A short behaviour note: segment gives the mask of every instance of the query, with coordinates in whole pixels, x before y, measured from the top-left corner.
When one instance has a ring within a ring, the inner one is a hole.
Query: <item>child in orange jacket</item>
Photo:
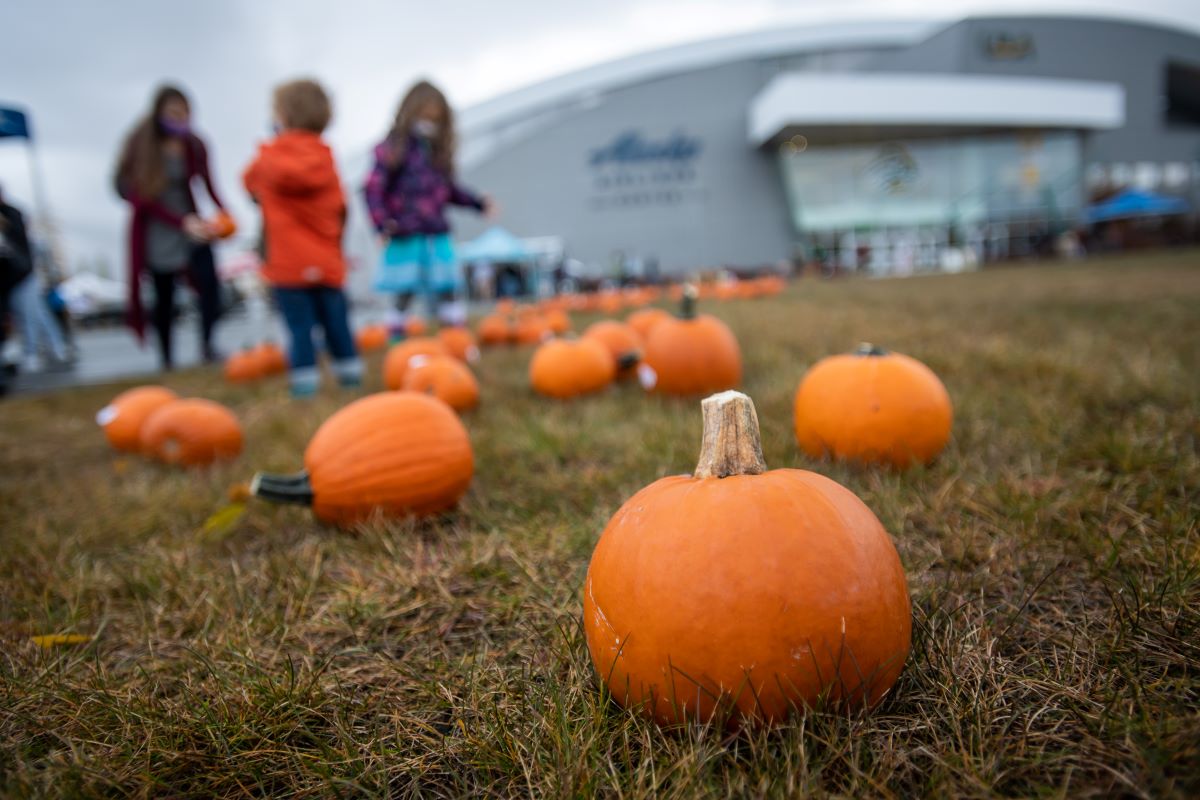
[[[261,275],[270,284],[291,336],[290,380],[293,396],[312,396],[320,385],[312,330],[320,325],[340,383],[344,386],[359,386],[363,370],[349,326],[347,303],[343,290],[346,268],[341,246],[347,207],[330,150],[320,136],[332,116],[330,100],[319,84],[309,80],[298,80],[277,87],[274,94],[275,138],[261,145],[258,154],[242,176],[245,187],[262,208],[265,225],[265,261]]]

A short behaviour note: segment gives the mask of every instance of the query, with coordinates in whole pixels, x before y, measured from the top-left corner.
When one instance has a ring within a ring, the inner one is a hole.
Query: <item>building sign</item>
[[[1036,54],[1032,35],[1024,33],[996,32],[983,35],[983,49],[988,58],[999,61],[1014,61],[1023,60]]]
[[[595,209],[640,208],[650,206],[674,206],[703,199],[705,193],[699,183],[697,163],[703,149],[702,141],[679,130],[660,138],[651,137],[636,129],[619,133],[612,141],[590,150],[586,156],[592,185],[588,203]]]

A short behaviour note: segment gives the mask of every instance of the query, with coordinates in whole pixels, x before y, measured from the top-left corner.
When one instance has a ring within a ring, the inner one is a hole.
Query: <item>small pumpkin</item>
[[[396,391],[402,389],[404,376],[410,360],[415,356],[450,355],[449,350],[439,339],[428,337],[417,337],[404,340],[390,347],[385,357],[383,367],[384,383],[388,390]]]
[[[288,357],[283,350],[276,342],[266,341],[254,348],[255,356],[258,360],[262,374],[267,376],[281,374],[288,371],[289,363]]]
[[[639,376],[644,387],[654,392],[672,395],[688,395],[705,394],[732,388],[740,383],[742,375],[742,358],[737,340],[726,324],[715,317],[695,313],[696,289],[690,286],[683,296],[681,317],[662,321],[654,326],[646,343]]]
[[[852,708],[877,703],[894,684],[908,656],[911,642],[911,604],[903,568],[891,539],[871,510],[848,489],[816,473],[793,469],[768,470],[762,457],[758,420],[751,399],[730,390],[703,400],[704,427],[701,454],[695,474],[662,478],[633,495],[612,517],[597,543],[587,573],[583,595],[585,638],[598,675],[618,702],[665,725],[722,718],[731,727],[780,722],[795,710],[824,703]]]
[[[942,382],[924,363],[905,355],[892,353],[866,343],[852,354],[828,357],[814,364],[797,388],[794,405],[796,438],[803,451],[814,458],[827,457],[866,463],[879,463],[902,468],[916,462],[929,462],[943,450],[951,434],[953,415],[951,400]]]
[[[600,293],[597,298],[596,305],[596,309],[606,314],[612,315],[618,313],[623,307],[625,303],[621,293],[616,290],[607,290]]]
[[[235,458],[242,451],[243,437],[241,426],[233,412],[221,404],[206,399],[189,398],[176,400],[160,407],[147,418],[140,431],[139,446],[144,455],[165,463],[186,466],[204,466],[216,461]]]
[[[404,328],[405,335],[409,337],[422,337],[427,335],[428,331],[428,324],[424,318],[416,316],[409,316],[405,321]]]
[[[363,353],[384,350],[387,346],[389,337],[387,327],[382,324],[375,324],[362,327],[356,334],[356,345],[358,350]]]
[[[100,425],[109,444],[115,449],[128,452],[138,452],[140,448],[140,431],[146,420],[153,412],[165,405],[179,399],[175,392],[165,387],[155,385],[135,387],[121,393],[97,413],[96,422]]]
[[[535,314],[527,314],[518,319],[513,329],[513,338],[516,343],[522,345],[539,344],[553,337],[553,332],[549,325],[541,315]]]
[[[473,454],[467,431],[453,410],[442,400],[415,392],[403,391],[371,395],[349,404],[329,417],[312,437],[304,455],[304,470],[294,475],[255,474],[250,492],[267,500],[310,505],[318,520],[348,527],[378,511],[389,516],[425,516],[452,508],[469,488],[474,466]]]
[[[403,379],[402,390],[413,391],[432,395],[446,402],[451,408],[460,413],[475,408],[479,402],[480,392],[478,384],[470,369],[460,360],[451,356],[418,356],[411,358]]]
[[[438,338],[452,356],[465,363],[473,363],[479,360],[480,352],[473,335],[466,328],[454,326],[456,327],[443,327],[438,333]]]
[[[572,330],[572,324],[570,318],[566,311],[561,308],[555,307],[545,312],[543,317],[550,330],[556,335],[561,336],[566,334]]]
[[[477,334],[481,344],[488,346],[509,343],[512,339],[512,325],[506,316],[499,314],[492,314],[481,319],[477,326]]]
[[[634,329],[644,342],[649,338],[650,331],[660,322],[671,319],[670,313],[660,308],[645,308],[634,312],[627,317],[625,321],[628,326]]]
[[[208,224],[211,232],[217,239],[227,239],[233,236],[237,230],[236,222],[228,212],[220,210]]]
[[[614,380],[616,372],[616,362],[607,348],[596,339],[553,339],[541,345],[535,352],[530,364],[529,373],[531,384],[537,393],[550,397],[564,399],[602,390]]]
[[[234,383],[247,383],[255,381],[264,376],[264,366],[257,352],[252,347],[247,347],[242,350],[231,355],[227,358],[224,367],[224,375],[227,381]]]
[[[582,337],[594,339],[607,348],[617,364],[617,379],[631,378],[642,356],[643,341],[633,328],[621,322],[613,320],[601,320],[588,327]]]

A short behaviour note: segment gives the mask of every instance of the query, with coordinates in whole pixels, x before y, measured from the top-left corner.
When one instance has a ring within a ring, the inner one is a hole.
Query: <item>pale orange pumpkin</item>
[[[451,356],[418,356],[412,358],[405,373],[402,386],[403,390],[429,394],[442,400],[459,413],[475,408],[479,404],[480,392],[478,384],[470,369],[460,360]]]
[[[849,490],[816,473],[791,469],[768,470],[762,459],[757,417],[749,397],[730,391],[705,399],[702,453],[694,475],[664,477],[635,494],[613,516],[600,538],[588,568],[583,597],[585,634],[596,672],[618,702],[665,725],[717,718],[731,727],[780,722],[795,711],[824,704],[839,708],[875,705],[894,684],[908,657],[911,639],[911,605],[904,572],[893,543],[871,510]]]
[[[387,388],[394,391],[402,389],[404,377],[410,360],[415,356],[450,355],[449,350],[439,339],[428,337],[417,337],[407,339],[392,346],[388,351],[384,359],[383,370],[384,383]]]
[[[572,330],[572,324],[570,318],[566,311],[560,308],[552,308],[544,313],[543,318],[550,330],[556,335],[563,336]]]
[[[154,411],[178,399],[178,395],[170,389],[160,386],[140,386],[122,392],[96,414],[96,419],[110,445],[118,450],[130,452],[140,452],[140,431],[146,420]]]
[[[454,326],[440,329],[437,337],[443,344],[450,355],[465,363],[473,363],[479,360],[480,352],[474,336],[466,328]]]
[[[207,399],[189,398],[176,400],[158,408],[144,422],[139,435],[139,447],[143,454],[166,463],[187,466],[204,466],[216,461],[235,458],[241,451],[243,443],[242,429],[235,415],[226,407]]]
[[[264,366],[258,354],[253,348],[248,347],[227,357],[224,367],[224,373],[226,380],[232,383],[247,383],[255,381],[264,376]]]
[[[643,366],[639,367],[639,375],[644,386],[653,392],[674,395],[706,394],[735,387],[741,382],[742,360],[738,342],[728,327],[719,318],[695,313],[696,290],[690,289],[684,294],[682,317],[663,320],[653,327],[644,349]]]
[[[932,460],[943,450],[950,437],[953,419],[952,404],[943,384],[929,368],[915,359],[866,344],[853,354],[828,357],[815,364],[804,377],[795,395],[795,432],[801,448],[813,458],[830,457],[864,463],[879,463],[899,467]]]
[[[616,372],[616,362],[607,348],[596,339],[553,339],[541,345],[534,354],[530,364],[529,374],[532,387],[540,394],[559,399],[565,399],[602,390],[614,380]]]
[[[671,318],[671,313],[659,308],[646,308],[634,312],[626,318],[626,324],[635,330],[644,342],[648,340],[650,332],[658,323]]]
[[[250,493],[269,500],[310,505],[317,518],[327,523],[350,526],[378,512],[388,516],[423,516],[451,509],[467,491],[473,474],[473,453],[467,432],[453,410],[442,400],[414,392],[403,391],[372,395],[351,403],[332,415],[316,432],[304,453],[304,471],[294,475],[255,474]]]
[[[586,339],[591,338],[603,344],[613,357],[617,365],[617,379],[631,378],[642,356],[643,341],[634,329],[628,325],[614,320],[601,320],[588,327],[582,337]]]
[[[289,364],[288,357],[279,345],[269,340],[258,345],[253,351],[254,355],[258,360],[261,372],[265,376],[281,374],[287,372]]]
[[[405,321],[404,327],[406,336],[411,337],[424,337],[428,332],[428,324],[424,318],[415,316],[410,316]]]
[[[366,325],[356,333],[356,345],[359,352],[364,353],[381,350],[387,348],[389,335],[386,326],[381,324]]]
[[[485,346],[490,346],[508,343],[512,340],[512,324],[506,316],[499,314],[493,314],[483,317],[479,322],[476,329],[480,343]]]
[[[518,344],[524,345],[539,344],[553,337],[553,332],[549,325],[541,315],[535,313],[524,315],[518,319],[513,329],[513,340]]]

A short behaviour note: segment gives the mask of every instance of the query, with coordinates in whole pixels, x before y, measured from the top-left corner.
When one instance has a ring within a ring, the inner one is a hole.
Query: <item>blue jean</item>
[[[65,360],[68,356],[65,342],[61,331],[42,295],[40,279],[34,274],[30,274],[12,289],[10,297],[11,308],[19,318],[22,334],[24,352],[27,358],[34,358],[43,346],[54,359]]]
[[[300,288],[275,287],[273,292],[290,333],[290,378],[293,392],[297,394],[312,394],[319,384],[319,372],[316,365],[316,351],[312,332],[319,325],[323,332],[325,346],[331,356],[335,373],[343,385],[358,385],[361,381],[363,368],[358,356],[348,320],[348,309],[345,294],[341,289],[325,286]]]

